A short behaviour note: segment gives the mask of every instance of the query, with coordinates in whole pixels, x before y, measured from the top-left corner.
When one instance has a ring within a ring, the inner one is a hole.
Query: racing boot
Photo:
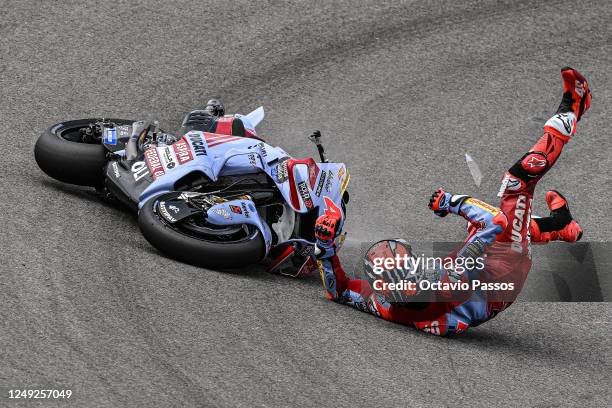
[[[567,201],[563,195],[556,191],[552,190],[547,192],[546,197],[547,205],[551,211],[549,217],[532,219],[530,226],[530,231],[532,242],[537,243],[544,243],[559,240],[557,241],[575,242],[581,239],[583,232],[581,228],[571,215]]]
[[[544,133],[532,148],[508,170],[504,176],[498,195],[501,199],[500,207],[505,214],[513,214],[519,205],[524,212],[529,210],[537,182],[552,168],[560,156],[564,147],[576,132],[577,122],[589,108],[591,103],[591,95],[588,83],[582,75],[572,68],[562,68],[561,73],[563,81],[563,97],[556,114],[544,124]],[[497,238],[501,242],[513,242],[513,230],[509,229]],[[560,231],[566,224],[556,227],[556,223],[548,229],[542,229],[543,232]],[[547,224],[543,220],[554,220],[553,216],[538,220]],[[578,234],[574,238],[570,235],[566,238],[575,240],[579,239]],[[524,239],[527,232],[525,228],[520,239]],[[514,224],[512,218],[509,223]],[[534,223],[535,229],[539,226]]]
[[[586,78],[573,68],[566,67],[561,70],[561,73],[564,84],[564,92],[562,100],[557,113],[573,112],[579,122],[582,116],[590,107],[592,96]]]
[[[532,148],[508,172],[503,182],[499,197],[507,188],[513,192],[517,192],[524,189],[532,191],[535,186],[535,182],[541,178],[555,163],[559,157],[565,145],[576,132],[577,122],[589,108],[591,103],[591,95],[587,81],[582,75],[572,68],[563,68],[561,73],[563,80],[563,97],[556,114],[547,121],[544,126],[544,134]]]
[[[547,121],[544,127],[545,132],[549,132],[560,137],[565,141],[575,134],[576,128],[576,124],[582,117],[590,107],[592,97],[587,80],[584,76],[577,71],[569,67],[561,69],[561,74],[563,81],[563,97],[555,115]]]

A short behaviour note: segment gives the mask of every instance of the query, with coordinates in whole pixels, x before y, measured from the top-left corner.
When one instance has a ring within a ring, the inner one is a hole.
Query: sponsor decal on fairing
[[[314,206],[312,199],[310,195],[308,187],[306,183],[306,182],[303,181],[298,183],[297,188],[298,186],[298,191],[307,209],[312,209]]]
[[[187,135],[192,149],[196,156],[207,156],[206,143],[202,137],[200,133],[190,133]]]
[[[236,136],[226,135],[228,134],[205,133],[205,137],[209,150],[217,146],[227,143],[237,141],[242,139]]]
[[[256,155],[254,153],[250,153],[246,156],[248,156],[248,160],[250,165],[254,167],[257,167]]]
[[[259,149],[259,151],[262,157],[265,158],[266,158],[268,154],[265,145],[265,143],[261,142],[254,145],[248,147],[248,149]]]
[[[340,168],[338,172],[338,180],[340,181],[344,175],[346,170],[344,166],[340,167]]]
[[[326,193],[329,193],[332,185],[334,176],[334,172],[331,170],[329,170],[327,181],[325,184],[325,189]]]
[[[163,148],[162,159],[162,165],[163,165],[165,169],[172,169],[176,166],[176,162],[174,158],[173,149],[169,146],[167,146]]]
[[[193,160],[193,155],[191,150],[186,140],[184,138],[179,141],[173,144],[172,146],[178,162],[181,165]]]
[[[219,208],[214,208],[213,211],[217,214],[223,217],[224,219],[229,220],[231,219],[231,215],[229,213],[226,209],[222,207],[217,207]]]
[[[277,179],[275,180],[279,183],[283,183],[287,181],[288,179],[288,158],[282,158],[278,163],[272,170],[272,175]]]
[[[249,210],[246,205],[245,202],[241,202],[241,206],[243,213],[244,217],[246,218],[250,218],[250,214]]]
[[[320,170],[314,161],[312,161],[308,163],[308,173],[310,185],[311,190],[312,189],[316,188],[315,187],[316,180]]]
[[[115,128],[114,127],[110,128],[106,127],[104,128],[103,137],[103,141],[105,144],[112,145],[116,145],[117,143],[117,133]]]
[[[322,192],[322,190],[325,184],[327,173],[326,171],[322,171],[317,186],[315,193],[316,196],[320,197]]]
[[[154,180],[164,175],[165,173],[162,163],[157,150],[154,146],[145,151],[144,155],[145,157],[145,161],[150,172]]]
[[[131,170],[133,177],[136,182],[141,180],[143,178],[150,174],[147,165],[144,161],[139,161],[137,162],[136,162],[132,165]]]
[[[120,178],[120,174],[117,162],[113,162],[111,165],[112,169],[113,169],[113,173],[115,177],[116,178]]]

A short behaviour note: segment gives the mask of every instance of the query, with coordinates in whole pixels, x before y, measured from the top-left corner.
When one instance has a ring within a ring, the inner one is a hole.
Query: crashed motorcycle
[[[143,235],[151,244],[167,255],[185,263],[212,268],[237,268],[263,262],[269,270],[295,276],[310,273],[314,268],[314,223],[330,201],[345,210],[348,199],[347,187],[350,177],[345,165],[327,161],[318,131],[309,137],[318,149],[320,160],[291,158],[282,148],[272,146],[256,136],[255,129],[264,118],[264,111],[261,107],[246,115],[236,115],[244,127],[244,136],[207,132],[203,122],[210,119],[200,111],[193,111],[186,116],[179,131],[173,134],[160,129],[157,123],[119,119],[85,119],[61,122],[50,127],[39,138],[35,147],[35,158],[40,168],[50,176],[62,182],[93,187],[103,196],[119,201],[138,213],[138,224]],[[340,235],[337,245],[341,245],[345,235]]]

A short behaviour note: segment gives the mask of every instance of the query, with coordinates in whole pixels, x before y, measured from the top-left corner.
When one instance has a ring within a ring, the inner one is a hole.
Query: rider
[[[531,266],[530,242],[543,243],[557,240],[576,243],[582,236],[582,229],[572,217],[566,199],[555,190],[546,193],[546,203],[551,212],[548,218],[531,218],[531,206],[536,184],[557,160],[564,146],[575,133],[577,123],[590,106],[591,94],[586,79],[573,68],[562,68],[563,85],[562,101],[555,115],[544,124],[544,134],[534,146],[505,173],[499,195],[501,199],[500,209],[470,197],[453,195],[439,188],[431,197],[429,207],[438,216],[445,216],[449,213],[460,215],[468,220],[468,236],[463,245],[449,257],[473,257],[486,254],[484,270],[487,276],[498,277],[519,276],[518,292]],[[439,335],[448,335],[458,333],[492,318],[511,304],[513,300],[477,296],[455,301],[399,302],[386,291],[373,289],[373,280],[382,278],[385,282],[395,282],[408,278],[397,273],[384,273],[374,278],[370,273],[367,280],[351,279],[346,275],[335,252],[334,241],[343,223],[342,212],[332,206],[317,220],[315,228],[319,266],[324,288],[329,299],[350,305],[388,320],[414,326],[421,330]],[[445,281],[465,280],[468,274],[459,274],[452,270],[442,270],[438,279]]]

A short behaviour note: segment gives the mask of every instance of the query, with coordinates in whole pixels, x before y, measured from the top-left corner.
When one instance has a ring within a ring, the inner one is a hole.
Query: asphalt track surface
[[[541,135],[541,126],[561,99],[559,68],[571,64],[589,76],[594,94],[593,107],[559,162],[539,186],[536,208],[542,209],[544,191],[554,187],[565,193],[585,231],[585,242],[609,242],[610,152],[609,116],[612,111],[612,7],[608,1],[468,1],[395,2],[377,1],[303,2],[12,2],[0,1],[0,131],[2,203],[0,249],[0,406],[329,406],[611,406],[611,303],[519,302],[495,319],[455,339],[439,339],[326,301],[316,277],[299,281],[250,270],[233,273],[209,271],[177,263],[159,254],[141,237],[134,217],[98,200],[85,189],[62,185],[45,176],[35,165],[32,148],[41,129],[64,119],[105,115],[139,119],[157,118],[169,128],[176,128],[184,114],[213,96],[223,98],[229,111],[247,112],[262,104],[267,112],[261,134],[297,157],[315,154],[305,138],[313,128],[323,130],[330,158],[347,163],[351,176],[347,247],[357,248],[362,241],[399,236],[414,241],[461,240],[465,225],[459,219],[435,219],[425,206],[432,189],[442,185],[453,192],[472,194],[494,203],[501,173]],[[75,393],[70,401],[9,401],[8,388],[70,388]],[[481,188],[476,187],[463,160],[467,151],[478,161],[485,176]]]

